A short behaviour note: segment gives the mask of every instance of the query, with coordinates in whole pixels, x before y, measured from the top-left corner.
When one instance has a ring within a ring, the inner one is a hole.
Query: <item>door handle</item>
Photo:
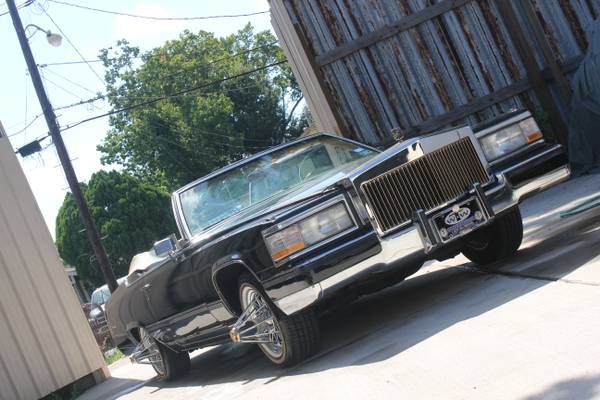
[[[148,290],[153,286],[149,283],[148,283],[143,286],[143,290],[147,291]]]

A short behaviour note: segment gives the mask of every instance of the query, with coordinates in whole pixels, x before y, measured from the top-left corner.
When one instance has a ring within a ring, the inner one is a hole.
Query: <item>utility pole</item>
[[[49,130],[50,135],[54,144],[72,194],[85,227],[87,235],[100,266],[101,271],[110,290],[112,293],[118,286],[117,281],[87,204],[84,198],[66,148],[63,141],[56,116],[46,93],[24,29],[14,0],[6,0],[8,7],[32,81],[45,117]]]

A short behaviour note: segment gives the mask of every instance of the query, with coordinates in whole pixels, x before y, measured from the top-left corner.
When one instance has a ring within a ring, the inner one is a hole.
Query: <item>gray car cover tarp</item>
[[[592,172],[598,172],[600,165],[600,17],[589,25],[588,34],[588,49],[585,57],[575,74],[572,81],[573,95],[571,105],[571,115],[569,125],[569,157],[574,176]]]

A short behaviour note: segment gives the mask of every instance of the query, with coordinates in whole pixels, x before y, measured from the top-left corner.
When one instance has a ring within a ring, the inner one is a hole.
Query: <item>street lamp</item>
[[[56,47],[60,46],[62,41],[62,36],[58,34],[53,33],[49,30],[45,30],[34,24],[28,24],[24,29],[26,32],[28,28],[32,27],[36,29],[32,34],[28,36],[29,40],[36,32],[40,31],[45,33],[48,43],[53,46]]]

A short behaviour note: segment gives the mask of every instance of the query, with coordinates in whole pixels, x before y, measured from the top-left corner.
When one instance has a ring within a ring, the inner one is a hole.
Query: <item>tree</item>
[[[267,68],[265,66],[284,60],[284,56],[273,35],[267,31],[254,34],[250,24],[237,33],[223,38],[217,38],[211,33],[202,31],[195,33],[184,31],[177,40],[168,41],[163,46],[142,54],[138,48],[123,40],[117,42],[117,47],[102,50],[100,56],[106,68],[107,97],[113,109],[128,109],[110,116],[110,129],[99,149],[103,154],[102,162],[121,164],[125,170],[136,176],[150,179],[172,190],[235,160],[283,141],[285,137],[297,137],[307,124],[306,112],[298,113],[298,106],[302,104],[302,95],[288,65],[283,64]],[[196,87],[200,89],[141,106],[136,104]],[[243,73],[258,70],[249,74]]]
[[[131,176],[127,173],[99,171],[93,174],[87,184],[82,184],[83,193],[99,231],[116,275],[119,277],[127,274],[129,263],[135,254],[148,250],[156,240],[163,238],[176,231],[170,205],[170,196],[164,189],[151,185]],[[84,280],[98,286],[104,283],[102,275],[92,256],[93,252],[88,241],[72,196],[69,192],[65,198],[56,218],[56,244],[60,255],[66,263],[75,267],[79,276]]]

